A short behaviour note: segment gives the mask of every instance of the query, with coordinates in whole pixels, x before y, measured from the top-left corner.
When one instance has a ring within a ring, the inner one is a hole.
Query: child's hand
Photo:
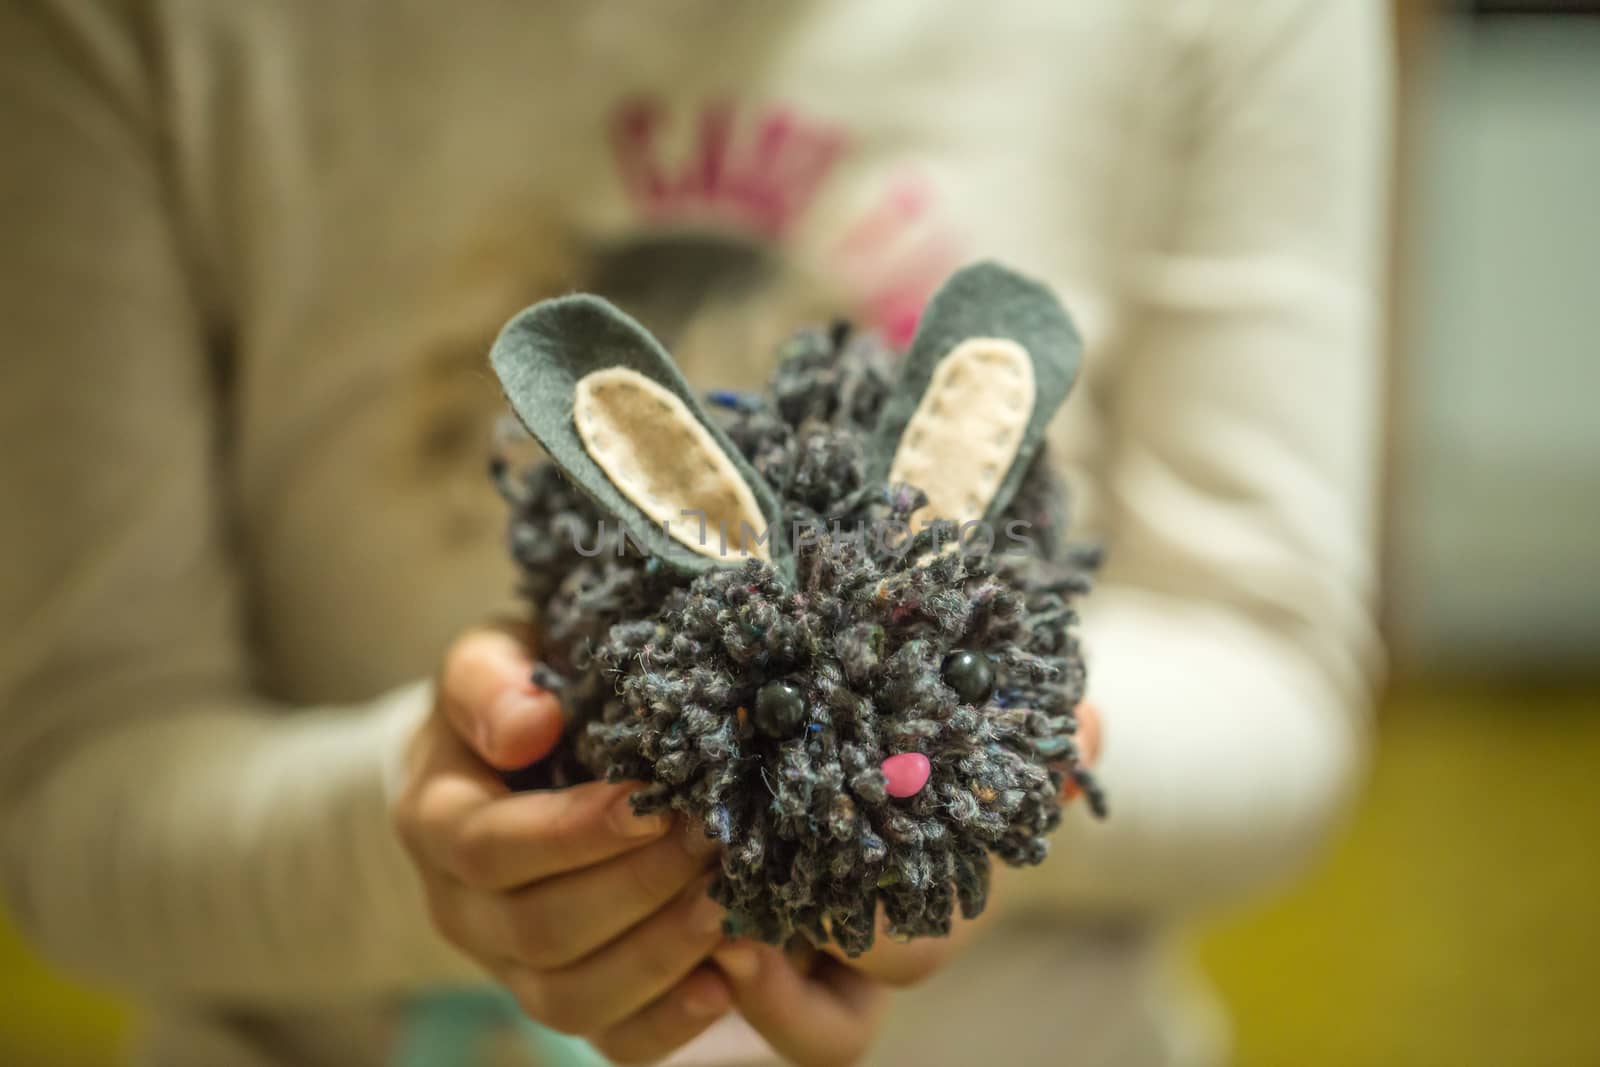
[[[637,817],[626,802],[639,783],[591,783],[559,791],[512,794],[495,773],[527,765],[547,754],[559,739],[563,720],[555,697],[530,685],[531,661],[523,639],[505,632],[479,629],[459,639],[444,660],[434,712],[410,744],[406,785],[394,808],[395,826],[420,872],[434,923],[443,936],[485,967],[511,990],[531,1017],[560,1031],[584,1035],[616,1061],[656,1059],[689,1040],[730,1008],[730,990],[706,957],[721,941],[722,909],[704,894],[712,846],[702,836],[682,834],[662,816]]]
[[[735,1004],[747,1021],[785,1061],[804,1067],[844,1067],[857,1061],[869,1048],[882,1019],[888,993],[882,984],[865,974],[809,947],[787,952],[761,943],[742,941],[717,951],[716,961],[733,987]]]

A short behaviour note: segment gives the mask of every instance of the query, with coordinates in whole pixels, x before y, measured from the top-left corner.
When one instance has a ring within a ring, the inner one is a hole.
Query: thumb
[[[526,628],[477,628],[459,637],[447,654],[441,677],[440,704],[453,729],[480,758],[498,770],[509,771],[524,767],[546,757],[562,736],[564,721],[560,703],[554,694],[532,683],[533,660]]]

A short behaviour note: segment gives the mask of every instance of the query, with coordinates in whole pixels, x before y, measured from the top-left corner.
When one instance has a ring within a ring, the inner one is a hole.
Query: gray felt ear
[[[929,504],[912,518],[914,528],[927,519],[993,522],[1012,498],[1051,421],[1073,385],[1081,359],[1082,342],[1073,323],[1050,289],[997,264],[982,262],[957,270],[936,293],[925,310],[897,383],[880,417],[873,444],[874,473],[882,481],[907,481],[929,494]]]
[[[545,301],[517,314],[502,331],[491,350],[490,361],[517,416],[566,474],[605,512],[616,517],[638,542],[666,563],[690,572],[742,563],[749,555],[783,565],[780,501],[721,430],[708,419],[668,354],[640,324],[605,300],[586,294]]]

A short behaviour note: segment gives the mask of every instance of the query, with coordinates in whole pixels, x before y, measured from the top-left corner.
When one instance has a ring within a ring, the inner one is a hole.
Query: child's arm
[[[1289,873],[1312,852],[1351,792],[1365,743],[1367,686],[1378,656],[1372,617],[1382,272],[1388,60],[1381,4],[1274,1],[1221,5],[1196,69],[1206,71],[1188,138],[1188,173],[1171,243],[1142,258],[1131,295],[1138,340],[1115,371],[1105,418],[1110,458],[1101,471],[1110,554],[1104,578],[1083,608],[1091,695],[1103,711],[1105,742],[1098,772],[1114,804],[1103,825],[1069,813],[1045,878],[1018,877],[1058,899],[1119,909],[1187,906],[1238,893]]]
[[[183,239],[161,153],[162,121],[136,44],[107,5],[5,5],[0,8],[0,235],[0,480],[6,496],[0,531],[0,881],[7,913],[45,954],[81,973],[149,995],[273,1001],[340,997],[476,975],[476,968],[431,932],[409,863],[390,829],[386,810],[404,742],[430,707],[426,685],[367,703],[287,710],[253,693],[243,630],[247,614],[222,518],[228,500],[217,450],[219,412],[207,341],[215,310]]]

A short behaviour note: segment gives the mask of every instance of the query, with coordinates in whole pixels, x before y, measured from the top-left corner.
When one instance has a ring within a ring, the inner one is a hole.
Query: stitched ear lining
[[[926,492],[930,503],[913,517],[914,525],[936,517],[961,522],[992,522],[1008,505],[1077,374],[1083,348],[1075,325],[1047,287],[994,263],[982,262],[960,269],[936,292],[924,313],[893,392],[880,417],[872,447],[874,475],[882,482],[905,481]]]
[[[782,551],[781,507],[777,498],[719,427],[709,421],[668,354],[642,326],[605,300],[586,294],[545,301],[517,314],[500,333],[489,359],[517,417],[567,476],[607,514],[616,517],[639,544],[671,566],[692,571],[744,562],[741,520],[758,537],[771,534],[765,546],[750,538],[751,553],[786,570],[790,562]],[[695,445],[694,455],[663,446],[659,434]],[[613,388],[625,382],[610,400],[595,406],[594,384]],[[707,513],[703,547],[699,518],[677,514],[682,507]],[[717,522],[729,518],[728,551],[723,552]],[[686,497],[675,479],[696,487]],[[598,374],[589,388],[580,392],[581,383]],[[587,404],[592,410],[586,418],[577,412]]]
[[[616,367],[589,373],[577,382],[573,417],[580,439],[588,452],[618,490],[678,542],[701,555],[731,557],[750,555],[771,562],[765,542],[757,539],[766,524],[753,493],[707,431],[677,396],[634,370]]]
[[[984,518],[1021,446],[1036,403],[1033,364],[1027,352],[1013,341],[997,338],[973,338],[959,344],[936,368],[899,441],[887,478],[891,483],[902,482],[922,487],[928,502],[910,517],[913,530],[934,519],[947,519],[960,525]]]

